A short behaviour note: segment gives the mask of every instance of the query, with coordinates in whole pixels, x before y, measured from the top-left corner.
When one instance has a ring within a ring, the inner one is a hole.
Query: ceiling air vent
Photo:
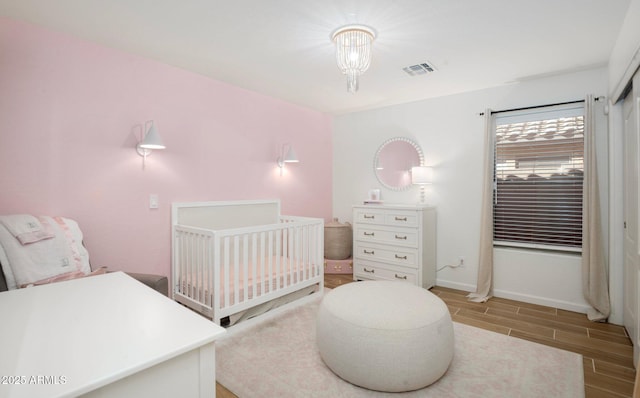
[[[432,64],[424,62],[426,63],[422,63],[405,67],[403,69],[408,75],[413,76],[423,75],[429,73],[436,71],[435,67]]]

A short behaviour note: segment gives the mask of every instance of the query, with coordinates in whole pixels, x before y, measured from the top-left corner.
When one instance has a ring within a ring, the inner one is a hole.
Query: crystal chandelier
[[[358,77],[364,73],[369,68],[371,60],[371,45],[376,36],[374,31],[370,28],[362,25],[349,25],[337,29],[332,35],[332,39],[336,45],[336,56],[337,64],[342,73],[347,75],[347,88],[349,92],[354,93],[358,90]]]

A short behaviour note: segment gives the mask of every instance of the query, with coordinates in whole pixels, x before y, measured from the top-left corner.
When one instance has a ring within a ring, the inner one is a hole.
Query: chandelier
[[[371,45],[376,36],[374,30],[368,27],[361,25],[347,25],[336,30],[332,35],[332,39],[336,45],[336,56],[337,64],[342,73],[347,75],[347,88],[350,93],[354,93],[359,89],[358,78],[369,68],[371,60]]]

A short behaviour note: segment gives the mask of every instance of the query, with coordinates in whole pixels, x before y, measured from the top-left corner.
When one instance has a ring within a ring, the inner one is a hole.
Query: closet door
[[[639,323],[640,319],[638,315],[639,303],[638,289],[640,276],[640,244],[638,236],[639,214],[638,208],[639,188],[639,158],[640,152],[639,147],[640,139],[638,117],[638,111],[640,87],[640,75],[636,74],[633,80],[633,90],[625,99],[623,104],[624,126],[624,213],[625,220],[624,245],[624,324],[634,345],[634,365],[638,364],[638,358],[640,351]]]

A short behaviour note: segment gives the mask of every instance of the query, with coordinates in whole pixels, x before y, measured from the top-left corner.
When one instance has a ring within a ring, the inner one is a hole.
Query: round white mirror
[[[406,190],[412,186],[411,177],[411,171],[412,167],[424,165],[424,157],[421,149],[419,145],[410,139],[403,137],[395,137],[384,142],[377,151],[374,157],[374,173],[381,184],[386,188],[396,191]]]

